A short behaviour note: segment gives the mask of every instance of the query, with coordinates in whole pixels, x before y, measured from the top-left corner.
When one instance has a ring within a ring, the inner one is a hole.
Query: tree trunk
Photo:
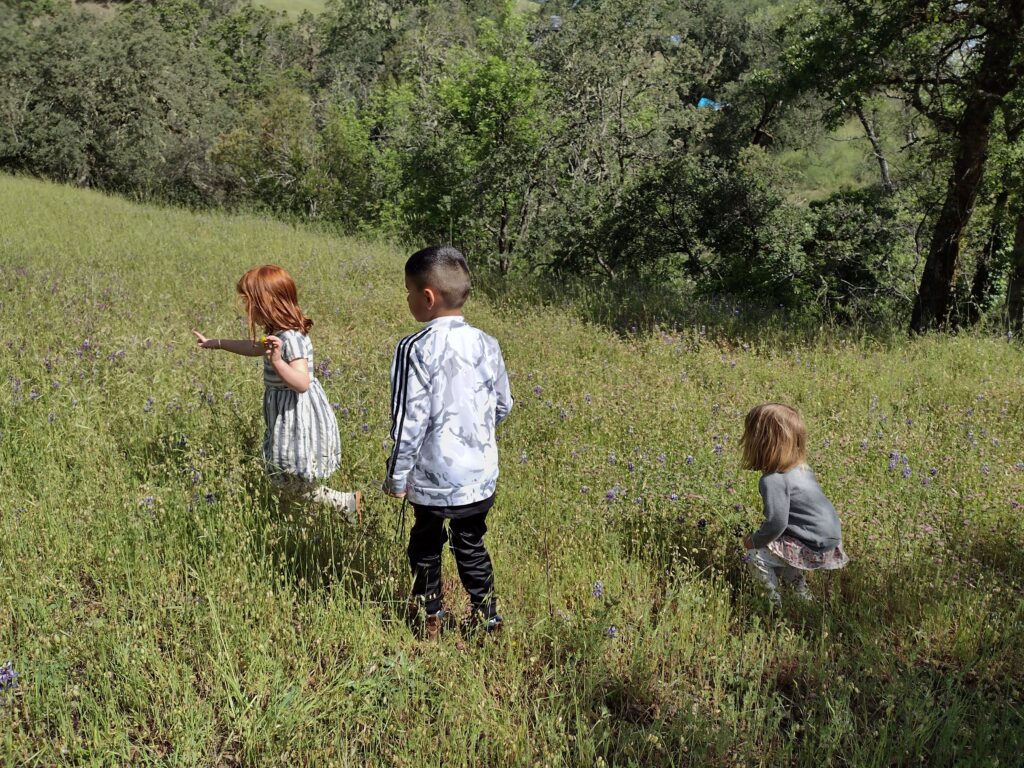
[[[1013,249],[1011,255],[1010,273],[1007,289],[1007,314],[1008,328],[1015,333],[1020,333],[1024,328],[1024,211],[1020,211],[1017,217]]]
[[[1005,28],[987,35],[986,48],[974,86],[954,131],[956,151],[952,171],[948,180],[946,198],[934,230],[911,319],[910,330],[914,333],[945,327],[948,322],[961,237],[970,219],[982,180],[987,157],[991,125],[996,109],[1009,91],[1015,86],[1020,76],[1011,68],[1020,36],[1021,19],[1019,14],[1009,14]]]
[[[970,301],[966,310],[965,322],[970,325],[975,325],[992,303],[995,259],[1003,244],[1003,222],[1009,194],[1005,181],[993,207],[990,234],[977,265],[972,284]]]
[[[869,119],[859,98],[855,106],[855,110],[873,150],[874,155],[879,165],[883,188],[887,194],[892,194],[895,190],[895,186],[891,178],[889,166],[873,124]]]

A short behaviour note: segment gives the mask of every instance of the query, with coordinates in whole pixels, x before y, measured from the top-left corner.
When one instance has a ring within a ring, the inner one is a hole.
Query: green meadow
[[[0,176],[0,597],[0,664],[10,660],[18,685],[0,692],[0,754],[9,766],[444,766],[1017,765],[1024,745],[1024,523],[1024,356],[1019,342],[993,337],[864,338],[826,330],[810,343],[766,327],[728,338],[714,328],[682,327],[626,336],[584,322],[574,308],[471,297],[467,318],[501,340],[517,403],[501,434],[502,480],[488,535],[507,630],[497,638],[479,636],[464,620],[468,607],[449,554],[445,556],[446,601],[454,620],[437,646],[416,641],[403,620],[409,576],[399,504],[377,492],[388,447],[388,368],[395,341],[414,329],[401,284],[405,250],[383,242],[346,239],[261,218],[155,207],[36,181]],[[345,461],[330,485],[367,491],[363,524],[349,527],[320,510],[279,509],[260,471],[261,363],[195,348],[189,329],[220,337],[244,335],[233,284],[246,268],[270,261],[291,270],[313,327],[318,373],[337,411]],[[757,476],[738,468],[738,443],[744,411],[765,399],[794,403],[809,421],[812,464],[842,517],[849,568],[809,578],[816,602],[772,611],[743,569],[739,535],[760,524]]]

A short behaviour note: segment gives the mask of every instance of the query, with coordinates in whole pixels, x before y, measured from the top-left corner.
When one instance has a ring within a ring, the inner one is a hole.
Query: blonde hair
[[[786,471],[803,463],[806,459],[807,432],[805,423],[798,411],[787,405],[775,403],[765,403],[752,408],[746,415],[741,443],[743,468],[757,470],[767,474]]]

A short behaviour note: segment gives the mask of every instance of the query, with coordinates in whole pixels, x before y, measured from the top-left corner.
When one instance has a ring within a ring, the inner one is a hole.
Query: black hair
[[[471,288],[470,272],[466,258],[458,249],[449,245],[435,245],[420,250],[411,255],[405,265],[405,274],[420,288],[430,287],[438,292],[448,308],[457,309],[462,307],[469,295]]]

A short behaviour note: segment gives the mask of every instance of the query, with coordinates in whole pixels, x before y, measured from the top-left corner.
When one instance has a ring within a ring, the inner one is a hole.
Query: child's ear
[[[429,287],[422,289],[426,300],[427,308],[432,310],[435,305],[437,300],[437,296],[433,289]]]

